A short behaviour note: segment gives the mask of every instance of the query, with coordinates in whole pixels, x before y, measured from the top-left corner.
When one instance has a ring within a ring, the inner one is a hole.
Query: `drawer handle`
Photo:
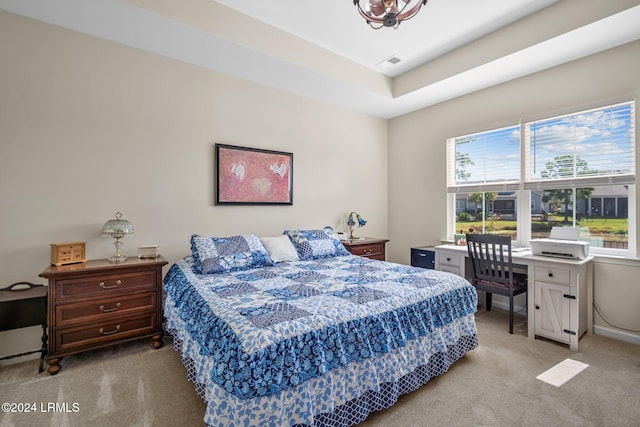
[[[551,278],[553,277],[553,273],[552,272],[548,272],[548,277]]]
[[[104,282],[100,282],[99,285],[101,287],[104,289],[112,289],[117,287],[122,283],[121,280],[117,280],[113,286],[106,286]]]
[[[451,258],[447,257],[446,259],[447,261],[451,261]]]
[[[106,313],[116,311],[120,308],[121,304],[122,303],[117,303],[115,307],[106,309],[104,305],[102,305],[98,308],[103,312]]]
[[[373,251],[370,249],[366,249],[365,248],[364,253],[369,254]]]
[[[427,255],[423,253],[419,253],[418,256],[422,257],[426,257]]]
[[[104,335],[108,335],[113,334],[119,332],[120,328],[120,325],[117,325],[115,329],[110,331],[105,331],[104,328],[100,328],[99,330],[100,334]]]

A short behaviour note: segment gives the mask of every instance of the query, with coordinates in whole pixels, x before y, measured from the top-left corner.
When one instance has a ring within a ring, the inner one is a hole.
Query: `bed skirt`
[[[181,337],[176,328],[171,328],[171,321],[167,326],[167,332],[174,337],[174,349],[182,354],[182,364],[186,367],[188,380],[194,383],[197,392],[207,405],[204,421],[209,426],[221,427],[265,425],[316,426],[346,427],[357,424],[365,420],[370,413],[388,408],[395,404],[399,396],[415,390],[433,378],[446,372],[452,364],[478,345],[474,318],[472,313],[447,325],[425,338],[416,340],[401,352],[393,352],[372,360],[365,360],[333,371],[328,375],[312,379],[291,390],[286,390],[271,396],[248,399],[241,399],[228,393],[208,379],[206,358],[200,353],[198,344],[187,336]],[[422,354],[422,363],[411,355]],[[434,340],[439,342],[434,347]]]

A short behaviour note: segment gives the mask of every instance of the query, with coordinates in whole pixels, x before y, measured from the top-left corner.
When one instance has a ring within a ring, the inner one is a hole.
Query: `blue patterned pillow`
[[[328,226],[320,230],[285,230],[284,234],[288,236],[296,249],[301,260],[305,260],[332,257],[350,254],[342,244],[332,228]]]
[[[193,234],[191,238],[191,247],[196,273],[205,274],[227,272],[254,268],[273,264],[266,250],[256,235],[247,235],[227,237],[207,237]]]

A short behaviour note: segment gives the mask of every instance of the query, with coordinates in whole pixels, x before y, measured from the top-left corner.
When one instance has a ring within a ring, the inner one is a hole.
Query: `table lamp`
[[[353,234],[353,229],[356,223],[358,227],[363,227],[368,222],[363,218],[356,212],[351,212],[348,217],[347,224],[349,227],[349,240],[353,240],[357,239]]]
[[[113,263],[126,261],[127,257],[120,255],[120,249],[122,244],[120,240],[129,234],[133,234],[134,230],[132,224],[127,220],[121,219],[122,215],[119,211],[115,215],[116,219],[109,220],[102,226],[102,237],[113,237],[115,240],[114,244],[116,251],[114,256],[107,259]]]

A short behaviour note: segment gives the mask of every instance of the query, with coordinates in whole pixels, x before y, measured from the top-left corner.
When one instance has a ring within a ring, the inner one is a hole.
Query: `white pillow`
[[[298,254],[295,248],[287,235],[283,235],[275,237],[261,237],[259,238],[273,262],[294,261],[300,260]]]

